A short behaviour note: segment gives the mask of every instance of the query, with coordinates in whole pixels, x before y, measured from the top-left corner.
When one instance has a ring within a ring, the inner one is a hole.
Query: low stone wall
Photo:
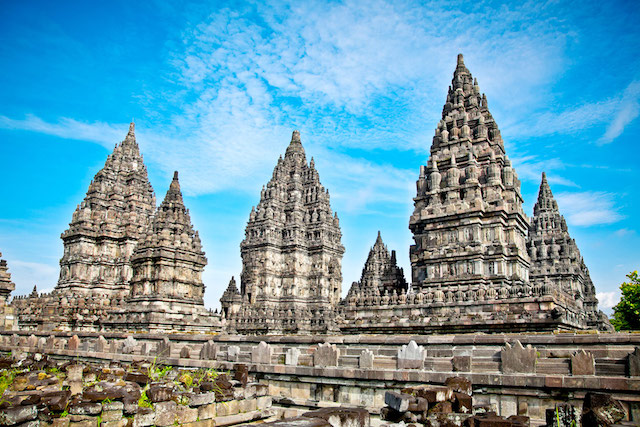
[[[620,333],[497,334],[493,335],[476,334],[423,336],[265,336],[261,337],[177,334],[173,335],[70,333],[0,333],[0,349],[9,350],[16,348],[33,351],[41,351],[61,357],[127,361],[161,359],[166,363],[178,366],[231,368],[237,363],[245,363],[260,382],[269,386],[269,393],[282,405],[313,407],[340,405],[361,406],[376,414],[384,405],[385,391],[421,384],[443,384],[448,377],[461,376],[471,380],[477,404],[487,404],[501,416],[526,415],[535,420],[545,420],[545,410],[565,401],[580,407],[586,392],[606,392],[622,402],[627,412],[636,417],[640,400],[640,342],[640,334]]]
[[[0,425],[9,426],[17,425],[31,427],[43,426],[70,427],[131,427],[184,425],[201,427],[210,426],[230,426],[271,417],[273,413],[270,409],[273,400],[268,395],[268,385],[249,383],[246,367],[235,372],[237,380],[230,380],[226,375],[210,370],[180,370],[149,363],[122,364],[115,362],[100,364],[55,361],[37,353],[29,355],[13,354],[14,359],[0,359],[3,392],[0,404]]]

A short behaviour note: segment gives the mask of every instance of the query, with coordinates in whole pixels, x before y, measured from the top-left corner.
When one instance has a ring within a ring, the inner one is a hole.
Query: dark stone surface
[[[331,419],[331,424],[334,425],[336,419],[339,420],[341,426],[360,427],[368,427],[370,423],[370,419],[368,411],[362,408],[351,408],[335,407],[333,408],[323,408],[305,413],[301,416],[309,418],[318,418],[326,420],[328,423]]]
[[[608,426],[617,423],[625,418],[626,413],[620,402],[612,398],[610,394],[589,392],[585,396],[581,421],[584,426]]]

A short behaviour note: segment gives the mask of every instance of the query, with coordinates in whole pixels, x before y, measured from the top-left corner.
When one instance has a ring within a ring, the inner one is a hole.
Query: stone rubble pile
[[[385,406],[381,411],[381,419],[392,422],[384,425],[388,427],[406,425],[437,427],[443,426],[488,427],[492,426],[517,427],[529,426],[529,418],[524,416],[513,416],[506,418],[497,415],[486,407],[473,405],[472,394],[472,385],[470,381],[461,377],[452,377],[445,380],[445,386],[423,385],[402,389],[401,392],[387,391],[385,397]]]
[[[127,365],[116,362],[101,366],[71,361],[64,362],[54,361],[39,353],[14,360],[7,358],[0,358],[0,425],[27,427],[49,426],[62,427],[134,427],[184,425],[202,427],[207,426],[236,425],[251,421],[272,417],[271,404],[267,386],[251,382],[247,374],[248,370],[238,366],[234,380],[213,370],[188,370],[156,365],[148,362],[135,362]]]

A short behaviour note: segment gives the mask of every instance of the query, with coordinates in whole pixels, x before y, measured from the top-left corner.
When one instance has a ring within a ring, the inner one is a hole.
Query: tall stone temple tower
[[[262,190],[260,202],[256,208],[252,208],[241,250],[243,265],[240,294],[242,299],[242,306],[237,313],[226,319],[229,329],[247,333],[322,332],[331,329],[333,321],[333,309],[339,303],[341,295],[341,264],[344,248],[341,243],[341,234],[338,217],[331,211],[329,193],[321,184],[313,159],[307,163],[299,132],[294,130],[290,144],[274,169],[272,178]],[[227,304],[234,299],[230,294],[222,300],[223,313],[234,313]]]
[[[125,300],[125,307],[111,316],[111,328],[116,329],[154,331],[158,332],[183,331],[210,331],[214,322],[210,312],[205,309],[203,299],[205,286],[202,281],[202,272],[207,263],[198,233],[193,227],[188,210],[184,204],[177,173],[176,171],[167,194],[154,216],[150,225],[141,238],[131,258],[131,265],[133,272],[129,294]]]
[[[570,237],[565,219],[560,213],[557,202],[554,198],[548,183],[545,173],[543,172],[537,201],[534,207],[527,244],[528,252],[532,262],[529,276],[532,285],[543,286],[552,289],[557,298],[563,301],[565,306],[572,311],[572,315],[580,319],[580,323],[592,329],[607,330],[614,330],[605,314],[598,310],[598,301],[595,294],[595,289],[586,266],[574,239]]]
[[[435,131],[427,165],[420,167],[413,213],[408,224],[415,242],[410,248],[412,279],[410,292],[381,296],[369,296],[359,288],[348,297],[339,319],[341,331],[348,333],[448,333],[472,331],[497,332],[539,331],[561,329],[610,328],[597,310],[593,286],[575,244],[570,238],[544,179],[532,226],[523,211],[519,180],[506,153],[500,131],[488,108],[487,100],[459,55],[440,121]]]
[[[431,155],[426,167],[421,165],[414,210],[409,227],[414,236],[415,244],[411,246],[412,283],[416,290],[426,291],[439,289],[444,292],[453,289],[467,291],[509,289],[513,286],[520,286],[528,280],[528,268],[530,263],[525,244],[528,228],[528,221],[523,211],[519,180],[505,151],[500,131],[488,108],[487,100],[459,54],[458,62],[431,148]]]
[[[156,208],[153,189],[148,179],[147,172],[135,138],[134,124],[131,123],[128,134],[107,159],[103,168],[95,176],[89,187],[85,198],[75,211],[68,229],[61,235],[64,245],[64,253],[60,263],[61,267],[59,280],[56,290],[65,294],[88,294],[114,296],[123,296],[128,294],[132,271],[129,261],[139,239],[143,235]]]
[[[408,289],[408,285],[404,277],[403,269],[397,266],[396,251],[392,249],[391,254],[383,241],[379,231],[374,245],[371,248],[362,271],[360,281],[353,283],[345,300],[348,301],[352,298],[377,297],[388,295],[406,293]]]

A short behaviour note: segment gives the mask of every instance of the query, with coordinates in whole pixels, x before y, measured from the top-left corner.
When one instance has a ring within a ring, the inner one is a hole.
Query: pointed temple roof
[[[379,230],[374,244],[371,248],[363,269],[360,281],[353,284],[349,294],[359,291],[360,293],[382,295],[386,291],[392,292],[394,289],[398,292],[408,287],[403,273],[403,269],[397,266],[395,250],[390,253],[382,238]]]
[[[224,292],[220,300],[221,301],[226,301],[241,300],[240,294],[234,277],[232,276],[227,288]]]
[[[274,169],[272,178],[262,190],[261,199],[257,207],[252,207],[245,240],[241,246],[249,246],[264,240],[265,236],[258,231],[254,234],[250,230],[259,227],[265,227],[268,222],[272,228],[292,230],[283,232],[279,231],[269,236],[275,240],[291,237],[303,246],[307,244],[306,234],[292,231],[302,228],[326,228],[328,232],[324,236],[328,240],[324,243],[341,253],[345,251],[340,242],[341,235],[337,216],[331,210],[329,192],[321,184],[313,160],[307,165],[305,153],[300,137],[300,133],[296,130],[292,135],[291,141],[286,150],[284,158],[280,157]]]
[[[6,260],[1,259],[3,253],[0,253],[0,299],[7,299],[9,295],[15,288],[15,284],[11,280],[11,274],[9,273]]]
[[[178,171],[174,172],[172,181],[164,199],[157,211],[143,241],[140,242],[139,248],[151,247],[164,247],[197,253],[206,261],[198,233],[193,227],[188,210],[184,204],[178,177]]]
[[[146,228],[149,218],[155,210],[155,197],[153,189],[148,179],[147,170],[137,144],[135,136],[135,124],[131,123],[125,139],[115,147],[114,151],[108,157],[103,168],[96,174],[90,185],[85,198],[75,211],[69,229],[63,233],[63,240],[79,233],[104,233],[137,236]]]
[[[537,200],[533,210],[534,214],[531,221],[531,232],[530,240],[535,240],[536,235],[543,233],[545,234],[554,233],[560,238],[564,239],[569,237],[566,221],[559,211],[558,205],[553,195],[547,180],[546,174],[543,172]]]

